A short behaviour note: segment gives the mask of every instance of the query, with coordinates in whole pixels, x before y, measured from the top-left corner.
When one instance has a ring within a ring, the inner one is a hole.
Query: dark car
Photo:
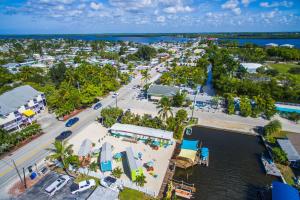
[[[72,126],[79,121],[79,118],[78,117],[74,117],[74,118],[69,119],[67,123],[66,122],[66,127],[71,127]]]
[[[95,110],[97,110],[102,107],[102,104],[99,102],[95,104],[93,108]]]
[[[66,131],[65,131],[60,134],[60,135],[55,138],[56,140],[60,140],[61,141],[69,137],[72,133],[72,131],[68,131],[70,130]]]

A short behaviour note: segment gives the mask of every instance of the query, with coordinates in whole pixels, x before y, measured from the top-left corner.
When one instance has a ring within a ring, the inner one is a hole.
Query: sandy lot
[[[95,143],[95,148],[99,148],[106,142],[110,143],[113,147],[113,154],[120,152],[124,152],[126,148],[131,146],[136,153],[141,152],[143,156],[142,157],[142,164],[146,163],[150,161],[154,161],[154,173],[158,176],[155,178],[147,172],[144,167],[144,174],[147,182],[144,187],[154,192],[158,193],[162,184],[163,179],[168,167],[169,161],[171,157],[175,147],[175,141],[173,145],[166,148],[161,147],[159,150],[154,150],[149,146],[141,142],[139,142],[136,144],[121,140],[123,138],[116,138],[109,135],[107,129],[97,122],[94,122],[85,128],[79,133],[68,141],[69,143],[74,145],[73,149],[75,154],[77,153],[83,140],[88,139]],[[124,170],[124,162],[119,162],[113,161],[113,168],[120,166]],[[131,179],[126,175],[127,171],[125,167],[125,172],[120,179],[124,181],[128,181]],[[126,157],[124,158],[126,162]]]

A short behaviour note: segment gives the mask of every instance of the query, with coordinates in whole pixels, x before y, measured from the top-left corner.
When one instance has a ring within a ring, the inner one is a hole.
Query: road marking
[[[34,156],[37,152],[41,150],[47,146],[49,146],[50,143],[52,143],[52,141],[49,141],[49,142],[45,144],[39,148],[31,150],[31,152],[27,154],[25,155],[27,156],[25,156],[20,159],[16,161],[15,160],[17,167],[22,164],[26,161]],[[2,177],[11,171],[15,169],[10,166],[10,168],[6,169],[4,172],[0,173],[0,177]]]

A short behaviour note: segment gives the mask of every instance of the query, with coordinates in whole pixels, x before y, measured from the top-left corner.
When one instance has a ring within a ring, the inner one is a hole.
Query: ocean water
[[[273,180],[278,180],[276,177],[266,176],[260,160],[261,153],[265,151],[265,149],[259,137],[208,128],[200,127],[194,127],[193,132],[191,136],[184,136],[188,139],[196,139],[202,141],[203,146],[208,147],[210,152],[209,157],[209,167],[199,166],[195,166],[187,170],[177,169],[174,178],[178,180],[183,180],[189,183],[195,184],[197,190],[194,197],[198,200],[257,200],[257,191],[266,186],[271,184]]]
[[[66,39],[70,39],[90,41],[96,40],[113,41],[111,42],[118,41],[128,41],[149,44],[147,43],[166,42],[186,42],[194,39],[182,37],[168,36],[143,36],[145,35],[137,36],[115,35],[108,35],[86,34],[69,34],[71,35],[65,34],[58,34],[52,35],[48,35],[0,35],[0,39],[22,39],[26,38],[39,39],[59,39],[61,38]],[[239,44],[252,43],[256,44],[260,46],[263,46],[269,43],[275,43],[279,45],[284,44],[291,44],[296,46],[294,47],[300,48],[300,39],[257,39],[248,39],[240,38],[238,39],[220,39],[223,40],[234,40],[239,42]]]

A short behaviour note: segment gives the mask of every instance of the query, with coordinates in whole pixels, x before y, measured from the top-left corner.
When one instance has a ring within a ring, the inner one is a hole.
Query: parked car
[[[61,141],[69,137],[72,133],[73,132],[69,130],[67,131],[63,131],[60,135],[55,138],[56,140],[60,140]]]
[[[74,117],[74,118],[69,119],[67,123],[66,122],[66,127],[71,127],[72,126],[79,121],[79,118],[78,117]]]
[[[93,106],[94,111],[95,110],[97,110],[102,107],[102,103],[101,102],[99,102],[97,103]]]
[[[100,184],[105,187],[108,188],[109,188],[116,191],[118,190],[118,186],[116,182],[117,180],[117,179],[110,176],[108,176],[100,180]]]
[[[112,98],[116,98],[119,94],[118,93],[114,93],[112,96]]]
[[[45,189],[46,193],[50,196],[52,196],[56,193],[55,192],[59,190],[67,184],[70,179],[70,177],[66,175],[62,175],[64,176],[61,176],[55,181]]]
[[[89,189],[94,186],[96,186],[96,183],[94,179],[89,179],[91,180],[86,180],[82,181],[77,184],[73,183],[75,184],[72,184],[70,190],[71,188],[71,193],[74,194],[79,194],[77,193],[82,192]]]

